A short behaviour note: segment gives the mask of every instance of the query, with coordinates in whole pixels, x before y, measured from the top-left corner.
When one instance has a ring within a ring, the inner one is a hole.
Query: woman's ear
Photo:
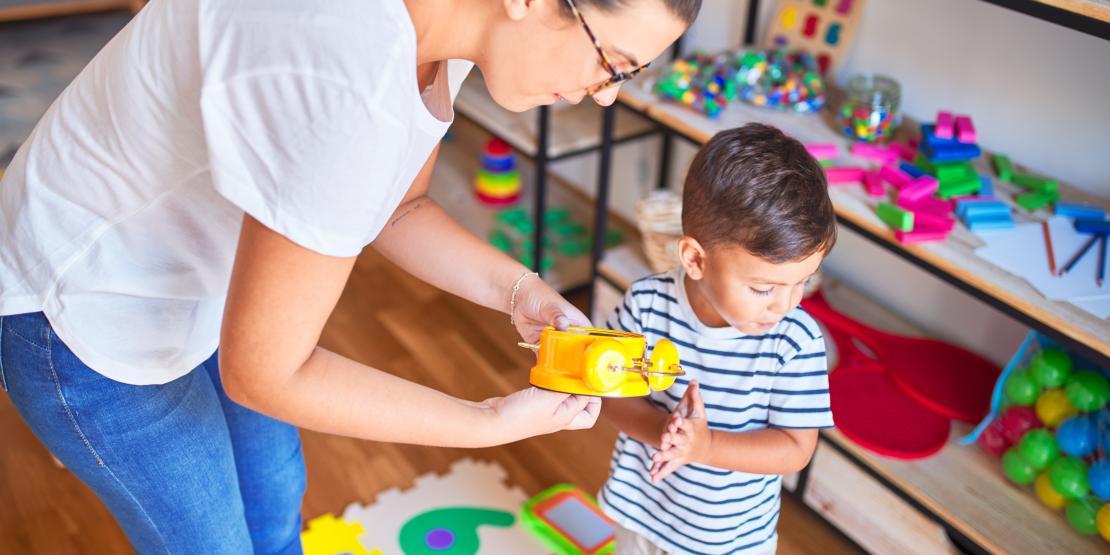
[[[679,257],[686,273],[692,280],[699,280],[703,278],[705,270],[706,256],[706,252],[702,245],[694,238],[688,236],[684,236],[679,240],[678,249]]]
[[[511,21],[519,21],[523,19],[533,7],[534,0],[502,0],[504,5],[506,14]]]

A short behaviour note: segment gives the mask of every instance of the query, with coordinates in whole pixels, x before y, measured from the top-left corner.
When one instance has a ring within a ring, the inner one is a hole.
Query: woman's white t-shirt
[[[434,86],[422,96],[416,80],[416,36],[403,0],[154,0],[100,52],[50,108],[11,163],[0,184],[0,316],[43,310],[62,341],[87,365],[111,379],[132,384],[162,384],[184,375],[214,353],[243,212],[298,244],[328,256],[355,256],[377,236],[453,118],[450,102],[472,65],[458,60],[440,65]]]

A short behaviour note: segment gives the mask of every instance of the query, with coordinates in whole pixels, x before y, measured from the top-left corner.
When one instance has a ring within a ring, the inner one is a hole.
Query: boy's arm
[[[602,415],[622,432],[640,442],[658,449],[660,445],[660,438],[669,418],[669,414],[653,405],[646,398],[607,398],[603,400]]]
[[[805,467],[814,452],[819,432],[814,429],[801,430],[789,429],[767,428],[748,432],[711,431],[711,448],[705,457],[697,463],[718,468],[756,474],[785,474],[798,471]]]

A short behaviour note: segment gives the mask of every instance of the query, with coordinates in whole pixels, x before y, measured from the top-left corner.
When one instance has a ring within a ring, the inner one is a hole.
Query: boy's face
[[[704,324],[714,327],[730,326],[750,335],[760,335],[766,333],[800,303],[806,282],[817,270],[826,253],[820,251],[798,261],[775,264],[754,255],[737,245],[714,246],[706,251],[694,238],[684,237],[679,244],[679,253],[688,277],[693,280],[696,291],[687,291],[695,311]]]

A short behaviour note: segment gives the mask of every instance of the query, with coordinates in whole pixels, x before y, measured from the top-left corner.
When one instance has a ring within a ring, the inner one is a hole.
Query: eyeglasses
[[[602,48],[601,44],[592,31],[579,11],[573,0],[565,0],[569,7],[582,26],[592,43],[600,58],[602,67],[612,75],[607,79],[586,89],[587,95],[593,95],[599,92],[629,80],[647,68],[651,64],[638,65],[634,60],[626,59],[629,66],[635,66],[631,71],[618,71]]]

